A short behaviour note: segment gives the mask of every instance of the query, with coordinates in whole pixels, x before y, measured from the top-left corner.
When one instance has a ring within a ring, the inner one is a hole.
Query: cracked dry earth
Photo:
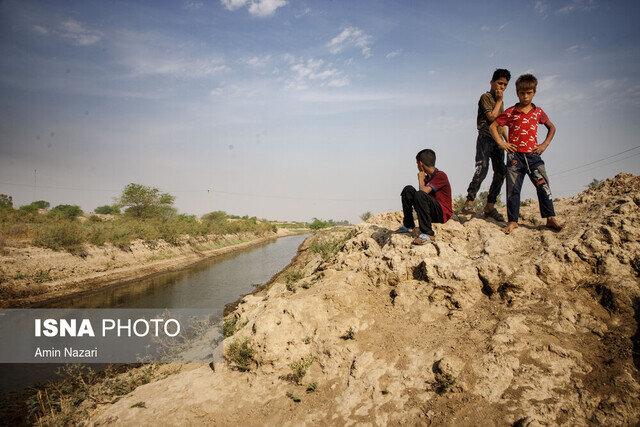
[[[232,314],[242,327],[225,341],[225,351],[234,340],[248,339],[253,352],[249,371],[239,371],[229,360],[198,367],[143,386],[111,405],[97,408],[90,419],[92,424],[183,424],[202,423],[224,425],[350,424],[549,425],[564,424],[632,425],[640,420],[640,331],[640,292],[638,275],[640,267],[640,176],[621,174],[577,196],[555,202],[558,216],[567,226],[558,234],[542,229],[536,203],[523,207],[522,226],[509,236],[502,234],[499,225],[479,218],[452,220],[436,227],[435,243],[412,248],[410,236],[392,234],[401,219],[400,213],[379,214],[348,232],[341,250],[324,260],[312,250],[313,241],[306,242],[294,264],[288,268],[302,271],[287,288],[284,271],[269,288],[245,297]],[[294,376],[292,366],[303,360],[306,369]],[[134,403],[143,401],[147,408],[131,408]],[[336,238],[326,233],[314,239]]]

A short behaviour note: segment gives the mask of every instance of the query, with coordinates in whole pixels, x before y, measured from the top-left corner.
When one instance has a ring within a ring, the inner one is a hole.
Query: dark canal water
[[[308,235],[287,236],[242,251],[206,260],[188,269],[160,275],[89,294],[73,297],[50,304],[46,308],[187,308],[210,309],[213,316],[222,317],[224,306],[253,291],[256,286],[266,283],[272,276],[284,268],[295,255],[299,246]],[[54,377],[56,364],[0,364],[0,399],[6,398],[8,392],[14,393]]]

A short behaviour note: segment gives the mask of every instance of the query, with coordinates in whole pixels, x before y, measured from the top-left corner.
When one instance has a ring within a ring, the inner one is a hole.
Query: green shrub
[[[82,256],[86,254],[83,245],[84,239],[83,230],[80,225],[74,222],[62,220],[58,222],[45,224],[37,228],[33,243],[37,246],[48,248],[55,250],[66,250],[71,253]]]
[[[226,212],[222,211],[213,211],[202,216],[202,221],[205,222],[222,222],[226,221],[229,217],[229,216]]]
[[[328,220],[324,221],[317,218],[313,218],[312,222],[309,224],[309,228],[316,230],[329,227],[336,225],[336,223],[332,220]]]
[[[35,207],[37,209],[46,209],[50,207],[50,203],[48,201],[40,200],[38,201],[32,202],[31,205]]]
[[[13,209],[13,204],[12,197],[5,194],[0,194],[0,210],[11,209]]]
[[[234,316],[233,315],[224,319],[223,324],[223,334],[224,338],[227,338],[233,335],[236,331],[237,320],[239,320]]]
[[[38,208],[35,206],[31,204],[27,205],[24,205],[19,208],[19,210],[27,214],[34,215],[38,213]]]
[[[59,217],[68,219],[72,220],[83,214],[82,209],[77,205],[68,205],[58,205],[49,211],[49,215],[55,217]]]
[[[250,370],[253,359],[254,351],[251,345],[249,338],[237,338],[228,346],[225,352],[225,358],[235,366],[235,368],[241,371],[246,371]]]
[[[290,367],[292,371],[286,378],[297,384],[301,383],[300,382],[306,374],[308,368],[312,365],[315,360],[314,356],[309,356],[302,358],[298,361],[290,364]]]
[[[360,216],[361,220],[365,222],[372,217],[372,213],[370,211],[366,211],[368,212],[365,212],[361,215]]]
[[[49,272],[50,271],[38,270],[34,276],[33,279],[36,283],[42,283],[47,282],[52,280],[52,279]]]
[[[318,240],[311,243],[309,247],[311,251],[320,254],[324,261],[329,259],[339,252],[342,248],[344,246],[345,240],[338,238],[331,238],[329,239]]]
[[[98,207],[94,209],[94,213],[99,214],[119,214],[120,212],[120,208],[116,205],[104,205]]]

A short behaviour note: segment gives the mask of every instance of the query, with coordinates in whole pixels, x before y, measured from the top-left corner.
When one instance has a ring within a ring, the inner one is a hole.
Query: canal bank
[[[89,293],[79,294],[50,303],[47,307],[90,308],[206,308],[211,310],[211,315],[221,319],[225,305],[244,295],[249,294],[269,282],[296,259],[300,247],[308,236],[300,234],[260,242],[204,260],[179,271],[157,274],[152,277]],[[36,387],[46,381],[59,380],[65,383],[69,381],[69,373],[59,377],[54,371],[65,366],[50,364],[29,364],[13,365],[5,364],[0,366],[2,406],[18,406],[8,415],[8,408],[0,408],[0,419],[23,420],[20,414],[25,410],[21,403],[32,397],[32,393],[25,390],[29,387]],[[90,365],[100,373],[91,381],[96,381],[98,377],[106,380],[120,371],[130,372],[133,377],[142,368],[131,365],[131,370],[125,365],[115,367],[116,371],[102,372],[105,366]],[[170,368],[157,368],[161,370]]]
[[[151,246],[141,241],[136,242],[126,251],[109,245],[102,247],[89,247],[84,258],[64,252],[32,247],[20,248],[12,248],[0,257],[0,264],[9,280],[2,284],[0,295],[0,308],[19,308],[56,306],[74,296],[88,295],[110,289],[125,286],[134,282],[171,272],[177,272],[191,267],[199,263],[247,249],[282,237],[304,234],[309,230],[278,229],[277,231],[260,236],[244,233],[230,235],[205,237],[197,239],[187,239],[179,245],[172,245],[161,243]]]

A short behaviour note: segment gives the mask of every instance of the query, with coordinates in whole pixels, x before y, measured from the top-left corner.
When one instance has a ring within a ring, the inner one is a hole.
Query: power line
[[[208,189],[188,189],[186,190],[166,190],[171,193],[214,193],[223,195],[288,200],[315,201],[344,202],[366,202],[389,201],[397,201],[397,198],[333,198],[311,197],[303,197],[276,195],[248,193],[233,192]],[[5,185],[34,188],[34,192],[36,188],[79,191],[90,191],[120,193],[121,189],[105,189],[74,187],[54,186],[46,185],[26,184],[7,182],[0,182],[0,184]],[[549,177],[553,177],[566,174],[573,171],[613,158],[640,148],[639,145],[618,153],[558,172],[549,175]],[[622,161],[639,156],[640,152],[593,167],[596,168],[607,166]],[[583,173],[589,170],[576,172]]]
[[[241,196],[259,197],[263,198],[280,199],[294,200],[317,201],[325,201],[348,202],[358,202],[381,201],[385,201],[398,200],[398,198],[393,199],[389,198],[361,198],[357,199],[341,198],[327,198],[305,197],[284,196],[276,195],[257,194],[243,193],[239,193],[222,191],[212,190],[213,193],[228,195]]]
[[[636,157],[640,156],[640,152],[623,158],[617,159],[607,163],[594,166],[593,167],[582,171],[578,171],[573,173],[564,175],[563,178],[567,176],[570,176],[576,174],[585,173],[597,168],[603,167]],[[556,174],[552,175],[548,175],[551,177],[552,176],[558,175]]]
[[[355,199],[347,198],[332,198],[310,197],[303,197],[276,195],[260,194],[220,191],[212,189],[202,189],[200,190],[192,189],[186,190],[166,190],[170,193],[212,193],[224,195],[237,196],[253,197],[275,199],[313,201],[353,202],[389,201],[396,201],[398,198],[359,198]],[[121,189],[107,189],[87,188],[73,187],[55,186],[39,185],[38,188],[79,191],[89,191],[108,192],[119,193]],[[7,185],[34,188],[34,184],[24,184],[8,182],[0,182],[0,184]]]
[[[550,177],[559,175],[579,169],[588,166],[598,163],[602,161],[610,159],[634,150],[640,148],[640,145],[633,147],[623,151],[603,158],[581,165],[568,169],[551,174]],[[627,157],[619,160],[624,160],[631,157],[636,156],[634,155]],[[614,163],[616,162],[611,162]]]

